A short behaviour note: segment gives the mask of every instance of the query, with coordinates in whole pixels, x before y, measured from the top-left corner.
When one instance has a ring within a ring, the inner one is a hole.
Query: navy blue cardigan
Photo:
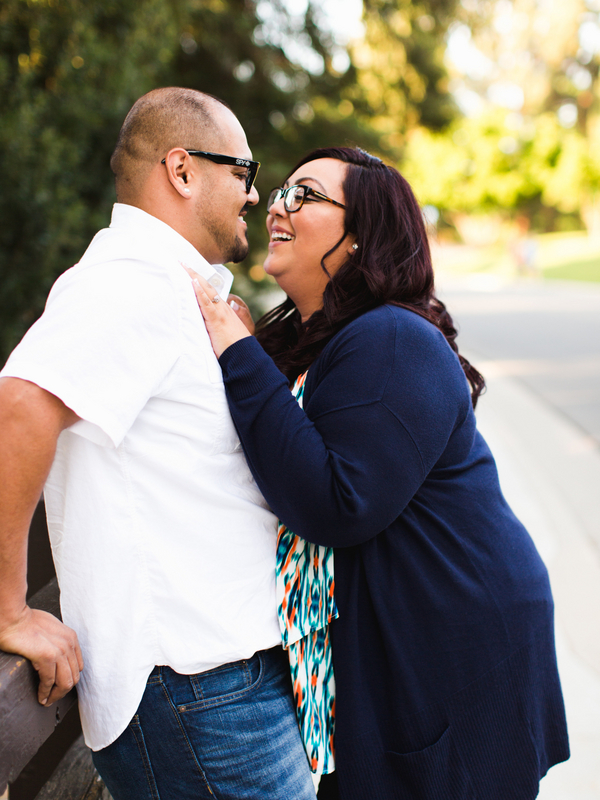
[[[493,457],[476,427],[468,387],[459,361],[438,329],[411,311],[384,305],[351,322],[331,340],[309,370],[302,411],[290,393],[287,381],[254,338],[245,338],[227,349],[220,358],[231,412],[253,474],[272,509],[291,530],[309,541],[335,547],[336,597],[340,615],[331,627],[336,689],[336,761],[341,800],[533,800],[540,780],[550,766],[569,757],[566,724],[554,650],[553,607],[547,572],[527,532],[512,513],[501,493]]]

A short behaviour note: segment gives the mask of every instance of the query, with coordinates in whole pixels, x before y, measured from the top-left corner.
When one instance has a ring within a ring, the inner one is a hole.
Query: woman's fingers
[[[192,279],[192,283],[196,296],[198,302],[208,308],[210,308],[210,304],[216,306],[223,302],[218,293],[204,278],[190,268],[184,267]],[[226,306],[228,304],[222,303]]]
[[[226,348],[240,339],[251,335],[247,327],[229,304],[221,299],[213,287],[199,275],[191,270],[186,268],[192,280],[192,284],[198,304],[205,321],[206,327],[210,337],[214,352],[218,358]],[[215,297],[219,299],[215,303]]]
[[[252,335],[254,335],[255,327],[250,311],[247,305],[238,295],[230,294],[228,298],[228,303]]]
[[[209,284],[202,279],[200,275],[186,266],[185,269],[192,279],[192,283],[197,300],[200,305],[205,305],[213,301],[212,300],[207,291]],[[212,287],[210,287],[215,297],[219,293]]]
[[[216,305],[222,298],[214,302],[218,295],[205,279],[189,267],[184,267],[192,279],[192,281],[198,302],[206,303],[211,302]],[[248,306],[242,298],[234,294],[229,294],[227,303],[251,334],[254,334],[255,325],[250,311]]]
[[[216,314],[221,313],[227,313],[227,305],[220,297],[217,291],[200,276],[195,274],[192,279],[192,284],[198,301],[202,308],[203,314],[208,313]]]

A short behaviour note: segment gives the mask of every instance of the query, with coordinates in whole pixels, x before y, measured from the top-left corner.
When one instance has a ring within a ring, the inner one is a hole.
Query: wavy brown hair
[[[344,326],[367,311],[386,303],[401,307],[420,315],[441,330],[453,351],[457,354],[471,388],[473,407],[485,387],[483,376],[458,352],[456,341],[457,331],[445,306],[435,295],[432,261],[422,212],[408,183],[399,172],[363,150],[342,147],[317,149],[305,156],[290,172],[288,177],[304,164],[320,158],[332,158],[349,164],[343,185],[346,209],[343,235],[330,251],[324,254],[320,265],[330,278],[323,295],[323,306],[303,323],[294,302],[289,298],[261,318],[257,325],[257,338],[291,382],[309,367],[331,338]],[[325,259],[340,246],[348,233],[355,236],[359,247],[344,262],[335,274],[330,277],[325,265]]]

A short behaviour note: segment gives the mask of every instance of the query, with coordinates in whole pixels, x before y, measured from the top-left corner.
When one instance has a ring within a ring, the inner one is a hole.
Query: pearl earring
[[[190,189],[189,188],[185,188],[184,190],[186,193],[190,193]]]

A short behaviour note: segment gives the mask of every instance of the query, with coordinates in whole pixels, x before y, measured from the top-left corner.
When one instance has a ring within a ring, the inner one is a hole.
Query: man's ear
[[[182,197],[187,199],[191,198],[193,185],[195,181],[196,176],[193,170],[193,163],[191,158],[185,149],[181,148],[172,148],[164,159],[168,179],[173,187]]]

